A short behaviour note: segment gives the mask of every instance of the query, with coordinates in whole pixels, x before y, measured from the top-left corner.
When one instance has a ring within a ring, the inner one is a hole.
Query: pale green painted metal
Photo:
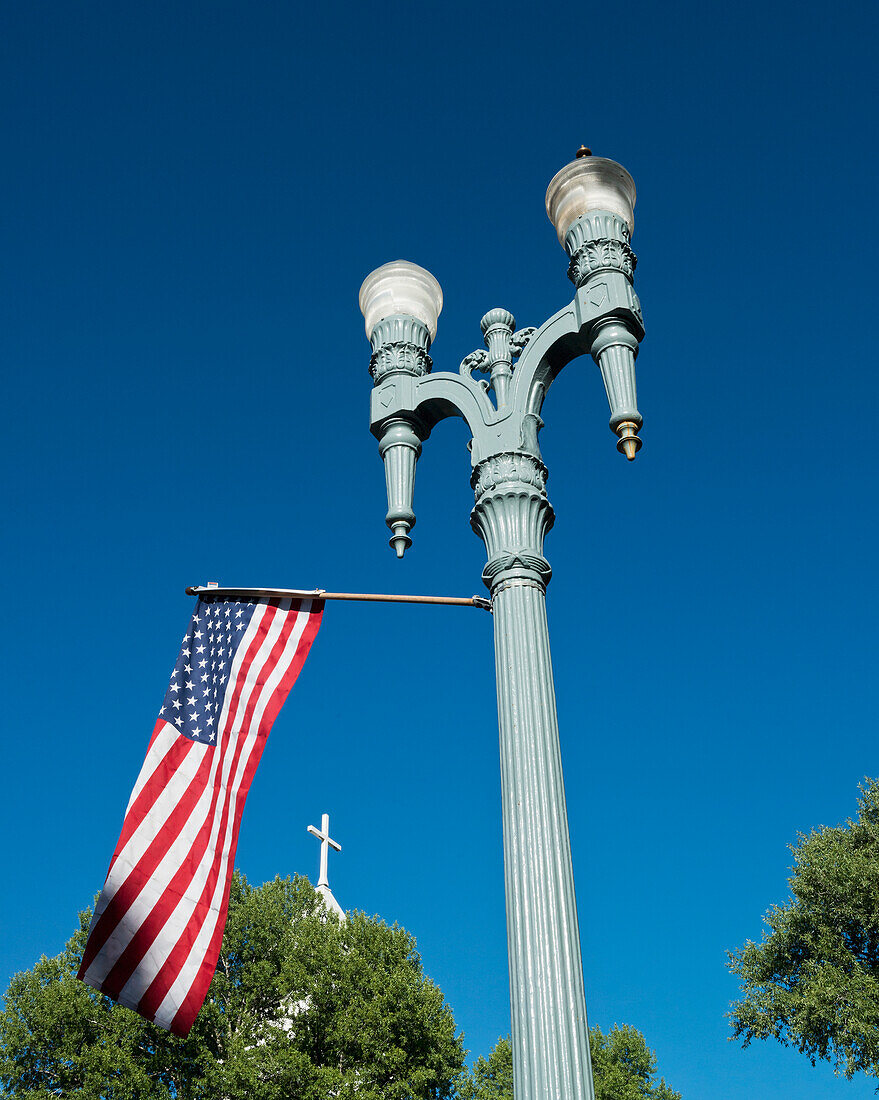
[[[555,517],[546,493],[547,474],[538,445],[543,400],[556,375],[574,358],[591,353],[601,371],[611,409],[611,428],[642,422],[636,403],[634,360],[644,332],[639,301],[631,286],[635,260],[629,245],[629,226],[613,213],[593,212],[576,219],[564,241],[571,259],[569,274],[577,289],[573,301],[536,330],[515,331],[515,319],[505,310],[493,309],[481,320],[486,348],[465,357],[458,373],[431,373],[428,329],[413,317],[386,317],[373,330],[371,430],[378,437],[386,471],[391,542],[401,556],[411,542],[415,465],[423,443],[436,423],[449,416],[463,417],[470,429],[475,502],[470,523],[486,544],[488,559],[482,575],[493,601],[501,764],[505,879],[516,1100],[594,1100],[578,926],[544,593],[552,572],[542,546]],[[476,371],[489,375],[489,381],[472,377]]]

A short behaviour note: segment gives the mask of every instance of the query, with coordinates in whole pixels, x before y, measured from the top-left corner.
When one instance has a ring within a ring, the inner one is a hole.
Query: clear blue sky
[[[522,325],[539,323],[570,300],[565,259],[542,207],[546,183],[582,142],[626,165],[637,181],[637,283],[649,331],[638,363],[645,446],[634,465],[616,454],[599,375],[590,360],[571,364],[547,399],[542,439],[558,521],[546,545],[555,573],[548,595],[590,1016],[601,1027],[628,1021],[644,1031],[669,1082],[691,1100],[866,1098],[874,1093],[775,1045],[742,1050],[728,1041],[724,1014],[737,985],[724,969],[724,951],[760,934],[762,912],[787,896],[788,846],[800,831],[853,814],[859,780],[875,773],[875,355],[870,324],[876,293],[875,3],[498,4],[71,3],[7,3],[0,19],[3,175],[0,353],[6,366],[5,719],[2,813],[5,883],[0,980],[59,948],[100,886],[191,607],[183,586],[203,582],[469,594],[481,591],[482,546],[467,526],[471,495],[464,426],[443,425],[426,446],[418,474],[415,545],[401,564],[386,546],[383,473],[368,425],[368,352],[356,299],[364,275],[397,256],[428,266],[445,290],[434,364],[449,370],[481,343],[478,320],[490,306],[509,307]],[[305,831],[326,810],[344,853],[331,860],[331,882],[340,901],[411,929],[475,1054],[509,1029],[491,619],[477,610],[330,605],[310,659],[272,734],[245,813],[237,862],[252,881],[317,869],[318,845]]]

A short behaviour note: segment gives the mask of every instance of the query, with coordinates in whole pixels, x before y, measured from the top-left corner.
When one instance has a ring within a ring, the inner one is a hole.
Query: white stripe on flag
[[[176,729],[165,720],[165,724],[157,734],[149,750],[132,792],[126,811],[127,815],[137,798],[169,750],[175,742],[178,736]]]

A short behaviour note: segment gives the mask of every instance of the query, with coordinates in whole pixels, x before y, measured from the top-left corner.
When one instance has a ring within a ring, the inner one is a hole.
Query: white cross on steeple
[[[328,862],[328,851],[330,846],[337,851],[341,852],[341,845],[329,837],[329,814],[322,814],[322,825],[320,830],[310,824],[306,830],[321,841],[320,875],[317,887],[329,887],[327,874]]]

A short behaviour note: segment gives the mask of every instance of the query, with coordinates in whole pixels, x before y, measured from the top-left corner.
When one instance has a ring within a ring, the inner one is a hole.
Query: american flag
[[[247,793],[273,722],[300,671],[319,628],[324,604],[319,599],[231,598],[219,595],[200,597],[188,629],[141,769],[127,808],[120,837],[90,927],[79,977],[121,1004],[181,1036],[187,1035],[204,1001],[217,964],[224,930],[239,827]]]

